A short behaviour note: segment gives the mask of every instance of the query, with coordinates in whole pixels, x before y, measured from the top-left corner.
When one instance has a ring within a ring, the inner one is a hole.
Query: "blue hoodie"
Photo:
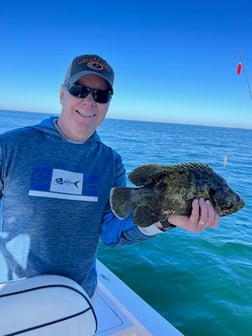
[[[100,234],[104,243],[111,246],[120,246],[147,239],[154,233],[146,234],[133,223],[130,217],[123,220],[117,219],[110,210],[109,199],[111,187],[126,185],[125,172],[120,155],[109,147],[102,143],[96,131],[85,143],[75,143],[68,140],[62,135],[55,125],[56,118],[50,118],[37,125],[8,132],[0,136],[0,197],[2,205],[2,229],[0,233],[0,281],[5,281],[19,277],[29,277],[41,274],[59,274],[71,278],[80,284],[91,297],[97,285],[97,279],[95,265],[98,243]]]

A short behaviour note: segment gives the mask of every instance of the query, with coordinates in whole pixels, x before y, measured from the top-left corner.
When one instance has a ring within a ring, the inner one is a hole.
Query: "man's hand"
[[[214,209],[210,201],[200,198],[199,200],[195,199],[192,203],[192,211],[190,217],[181,215],[173,215],[168,218],[169,222],[181,228],[194,232],[200,232],[207,228],[212,228],[217,227],[219,220],[219,216]],[[155,225],[160,228],[160,222]]]

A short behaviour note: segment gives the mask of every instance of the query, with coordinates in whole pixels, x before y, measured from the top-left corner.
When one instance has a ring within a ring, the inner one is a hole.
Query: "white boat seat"
[[[20,335],[24,336],[33,336],[37,335],[42,336],[90,336],[95,334],[97,327],[97,321],[95,312],[88,296],[82,287],[71,279],[62,276],[54,275],[42,275],[31,278],[21,279],[0,284],[0,336]]]

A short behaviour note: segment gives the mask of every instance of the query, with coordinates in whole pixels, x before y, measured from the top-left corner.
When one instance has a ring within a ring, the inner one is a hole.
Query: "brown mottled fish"
[[[221,176],[216,173],[206,164],[189,162],[170,166],[163,166],[156,164],[149,164],[138,167],[129,174],[129,180],[138,187],[137,188],[123,187],[116,187],[111,190],[110,201],[112,210],[115,215],[120,218],[124,218],[131,214],[136,225],[143,227],[148,226],[165,218],[171,215],[190,215],[192,207],[192,200],[202,198],[210,200],[215,210],[221,216],[225,216],[236,212],[245,205],[244,201],[228,184]]]

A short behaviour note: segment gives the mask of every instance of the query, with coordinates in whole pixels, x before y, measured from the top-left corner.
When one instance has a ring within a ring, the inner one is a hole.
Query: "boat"
[[[0,336],[10,336],[14,335],[31,336],[131,336],[179,336],[183,334],[178,330],[148,304],[113,273],[102,263],[97,259],[98,285],[94,300],[90,300],[83,288],[71,279],[56,275],[43,275],[27,279],[20,279],[0,284]]]

